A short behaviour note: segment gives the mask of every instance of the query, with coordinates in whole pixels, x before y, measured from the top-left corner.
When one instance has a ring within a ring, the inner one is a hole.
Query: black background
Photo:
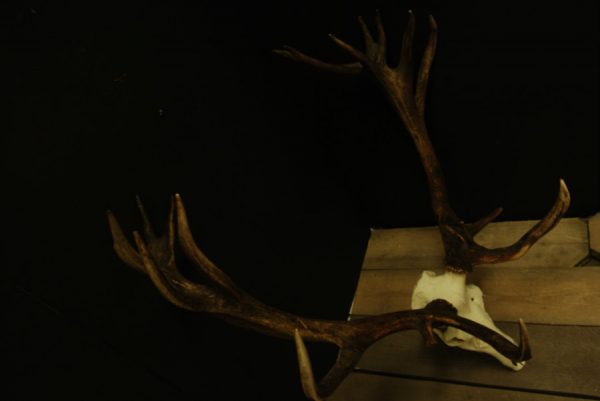
[[[302,399],[293,344],[233,328],[209,316],[181,311],[164,301],[146,278],[123,265],[113,253],[104,210],[113,209],[128,232],[139,227],[134,195],[142,196],[154,221],[164,221],[171,193],[182,193],[196,238],[208,255],[245,289],[267,303],[301,315],[344,320],[349,308],[371,228],[434,225],[425,178],[412,142],[370,78],[336,76],[277,58],[270,50],[286,43],[329,61],[349,60],[325,36],[329,31],[361,47],[356,15],[364,15],[370,23],[376,9],[381,9],[391,48],[398,50],[408,8],[417,14],[417,53],[422,49],[427,33],[426,15],[431,12],[439,23],[439,46],[431,77],[427,113],[431,137],[445,171],[453,206],[465,220],[473,220],[501,204],[505,209],[499,220],[542,218],[557,194],[559,176],[567,180],[573,199],[567,216],[588,216],[600,210],[598,148],[598,10],[596,1],[552,2],[331,1],[327,2],[200,2],[192,8],[170,2],[135,2],[119,4],[76,2],[23,2],[2,4],[3,94],[9,99],[2,133],[5,243],[2,282],[1,363],[10,370],[0,390],[10,399],[191,400],[270,399]],[[324,373],[336,357],[334,348],[310,346],[317,375]]]

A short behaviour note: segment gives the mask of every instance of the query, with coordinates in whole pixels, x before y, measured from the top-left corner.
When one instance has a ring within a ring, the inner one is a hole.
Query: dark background
[[[121,4],[77,2],[32,2],[2,3],[3,97],[8,99],[2,133],[5,247],[1,290],[0,352],[3,368],[2,399],[113,400],[208,400],[255,399],[302,400],[293,344],[233,328],[209,316],[181,311],[164,301],[148,279],[126,267],[113,253],[104,210],[113,209],[128,232],[139,227],[134,195],[142,196],[154,221],[164,221],[171,193],[182,193],[196,238],[208,255],[241,286],[261,300],[290,312],[321,318],[344,319],[348,311],[371,228],[434,225],[425,179],[411,140],[369,77],[341,77],[280,59],[269,51],[286,43],[329,61],[349,60],[326,38],[329,31],[360,46],[357,14],[371,22],[376,8],[381,9],[391,48],[398,50],[409,7],[417,13],[417,50],[422,50],[427,31],[426,15],[431,12],[439,23],[439,45],[430,83],[427,114],[431,137],[445,171],[454,207],[465,220],[473,220],[501,204],[505,209],[499,220],[542,218],[557,194],[559,176],[567,180],[573,199],[567,216],[587,216],[599,211],[598,116],[598,7],[595,1],[559,2],[421,2],[393,1],[272,2],[199,2],[192,8],[167,2],[128,2]],[[324,373],[336,357],[334,348],[310,346],[317,375]]]

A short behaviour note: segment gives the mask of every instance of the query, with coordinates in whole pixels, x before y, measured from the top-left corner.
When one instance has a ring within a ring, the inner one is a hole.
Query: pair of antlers
[[[190,311],[210,313],[233,324],[272,336],[294,339],[297,347],[302,384],[306,396],[314,400],[319,400],[330,395],[353,369],[366,349],[375,342],[391,334],[406,330],[419,330],[428,345],[438,342],[432,329],[447,326],[452,326],[478,337],[515,363],[532,358],[525,324],[520,320],[520,345],[516,345],[491,329],[459,316],[455,308],[445,300],[435,300],[422,309],[395,312],[349,321],[331,321],[300,317],[269,306],[256,299],[240,288],[201,251],[194,241],[181,197],[176,194],[172,200],[165,235],[156,236],[140,199],[138,205],[142,218],[143,234],[133,233],[137,250],[131,246],[113,214],[109,210],[108,218],[116,253],[125,263],[148,276],[163,296],[176,306]],[[427,133],[424,114],[427,83],[437,41],[437,27],[434,19],[430,16],[431,31],[415,83],[413,77],[412,43],[415,23],[412,12],[404,36],[399,65],[393,68],[387,65],[385,33],[378,13],[376,17],[377,41],[373,38],[364,21],[359,18],[366,44],[366,51],[362,52],[330,34],[332,41],[357,61],[345,64],[327,63],[308,56],[291,47],[274,51],[279,55],[322,69],[345,74],[356,74],[367,70],[381,86],[415,143],[428,179],[433,209],[439,225],[446,254],[446,269],[468,273],[476,264],[502,262],[520,257],[540,238],[556,225],[569,206],[569,192],[561,179],[558,197],[548,214],[512,246],[494,249],[483,248],[474,241],[474,236],[501,212],[500,208],[475,223],[467,224],[460,220],[449,204],[442,172]],[[335,364],[317,385],[303,340],[335,344],[340,350]],[[207,284],[196,283],[183,276],[177,268],[174,255],[176,237],[186,256],[197,270],[207,279]]]

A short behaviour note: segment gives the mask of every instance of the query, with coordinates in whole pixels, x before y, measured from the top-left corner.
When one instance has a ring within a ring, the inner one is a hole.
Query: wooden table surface
[[[519,260],[491,266],[480,266],[467,280],[480,286],[485,294],[486,308],[499,327],[514,338],[518,337],[518,319],[523,317],[529,328],[533,357],[519,373],[507,369],[490,356],[448,347],[442,344],[427,348],[418,332],[402,332],[388,337],[369,348],[355,370],[330,399],[336,401],[372,400],[376,401],[451,400],[535,400],[548,401],[592,399],[600,400],[600,250],[600,213],[588,219],[570,218],[563,221]],[[351,319],[409,308],[412,289],[423,270],[440,270],[443,254],[442,244],[436,227],[373,230],[350,315]],[[535,221],[491,223],[476,239],[485,246],[503,246],[518,239]]]

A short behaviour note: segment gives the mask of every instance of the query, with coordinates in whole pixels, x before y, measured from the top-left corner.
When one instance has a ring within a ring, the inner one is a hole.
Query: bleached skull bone
[[[466,273],[457,273],[450,271],[437,275],[432,271],[424,271],[414,288],[412,296],[411,309],[418,309],[423,308],[430,302],[436,299],[444,299],[453,305],[457,310],[459,316],[472,320],[495,331],[516,345],[515,341],[497,327],[485,309],[482,290],[474,284],[466,284]],[[434,329],[434,331],[443,342],[449,346],[461,348],[467,350],[489,354],[506,366],[517,371],[523,368],[525,362],[514,363],[483,341],[465,332],[453,327],[448,327],[444,329]]]

